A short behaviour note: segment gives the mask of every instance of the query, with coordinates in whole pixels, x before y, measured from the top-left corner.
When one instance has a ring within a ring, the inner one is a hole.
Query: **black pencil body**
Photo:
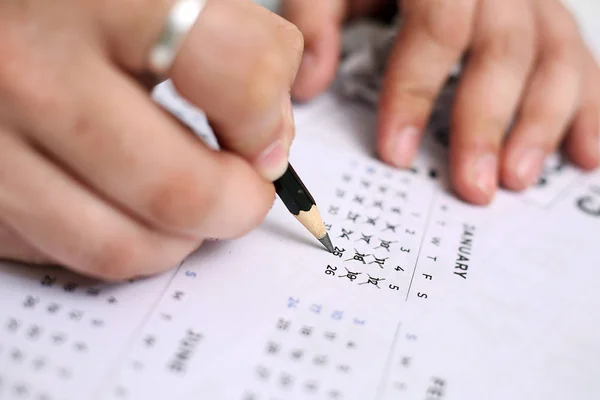
[[[302,211],[308,212],[316,204],[312,196],[296,173],[290,163],[283,176],[274,182],[275,188],[277,193],[289,211],[296,216]]]

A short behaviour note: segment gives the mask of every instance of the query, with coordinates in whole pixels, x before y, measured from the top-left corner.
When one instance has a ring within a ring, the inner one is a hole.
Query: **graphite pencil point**
[[[323,245],[329,252],[333,253],[334,249],[334,247],[332,244],[329,234],[327,234],[319,240]]]

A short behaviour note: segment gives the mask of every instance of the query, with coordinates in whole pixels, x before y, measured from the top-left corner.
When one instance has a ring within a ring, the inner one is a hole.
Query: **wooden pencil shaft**
[[[317,239],[322,239],[327,233],[326,229],[317,207],[313,206],[310,210],[306,211],[301,211],[296,217],[299,222]]]
[[[274,182],[277,194],[291,213],[297,216],[301,211],[308,212],[316,204],[312,196],[296,173],[290,163],[284,175]]]

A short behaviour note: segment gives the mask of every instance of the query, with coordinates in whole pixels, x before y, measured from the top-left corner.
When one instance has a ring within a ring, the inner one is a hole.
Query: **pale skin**
[[[232,239],[246,234],[263,220],[275,198],[272,181],[283,173],[294,134],[290,93],[299,100],[308,100],[327,89],[336,71],[340,26],[348,18],[375,10],[379,2],[335,0],[322,1],[286,0],[283,19],[246,0],[211,0],[186,40],[169,74],[182,96],[207,113],[224,151],[212,151],[151,100],[149,87],[144,84],[145,62],[152,41],[158,35],[171,0],[6,0],[0,3],[0,259],[56,264],[86,275],[112,281],[153,274],[173,267],[208,238]],[[499,183],[519,191],[534,182],[544,156],[561,144],[574,162],[585,169],[596,168],[599,157],[600,74],[570,15],[554,0],[413,0],[402,5],[406,21],[389,64],[377,130],[380,158],[396,166],[408,166],[418,147],[419,137],[435,96],[452,66],[466,49],[471,53],[455,106],[451,139],[451,174],[457,194],[473,203],[488,204]],[[507,142],[500,141],[513,114],[519,116]]]
[[[434,101],[453,67],[467,54],[460,85],[453,105],[450,138],[450,176],[456,195],[471,203],[481,205],[490,204],[499,186],[518,191],[528,188],[539,178],[543,161],[554,150],[561,149],[575,165],[586,170],[597,168],[600,158],[600,69],[586,46],[571,13],[557,0],[397,0],[403,21],[388,64],[378,109],[378,125],[375,129],[379,156],[389,164],[400,167],[409,167],[415,156]],[[389,0],[332,0],[326,1],[284,0],[283,15],[297,26],[305,36],[303,61],[292,91],[293,97],[304,102],[322,93],[332,81],[339,61],[340,27],[344,22],[375,12]]]
[[[151,100],[150,91],[135,78],[145,71],[149,47],[161,30],[170,0],[55,0],[9,0],[0,2],[0,259],[53,263],[96,278],[115,280],[156,273],[174,266],[208,238],[234,238],[245,234],[261,222],[276,198],[272,181],[284,173],[294,132],[289,93],[301,58],[304,38],[292,24],[247,0],[211,0],[188,36],[169,74],[178,90],[191,102],[206,112],[225,150],[214,152]]]

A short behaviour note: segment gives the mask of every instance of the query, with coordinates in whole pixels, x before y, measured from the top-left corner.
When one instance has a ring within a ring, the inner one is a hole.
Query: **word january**
[[[475,228],[475,226],[464,224],[463,227],[463,231],[461,235],[461,239],[455,264],[454,268],[460,271],[454,271],[454,274],[463,278],[466,279],[468,270],[472,247]]]

